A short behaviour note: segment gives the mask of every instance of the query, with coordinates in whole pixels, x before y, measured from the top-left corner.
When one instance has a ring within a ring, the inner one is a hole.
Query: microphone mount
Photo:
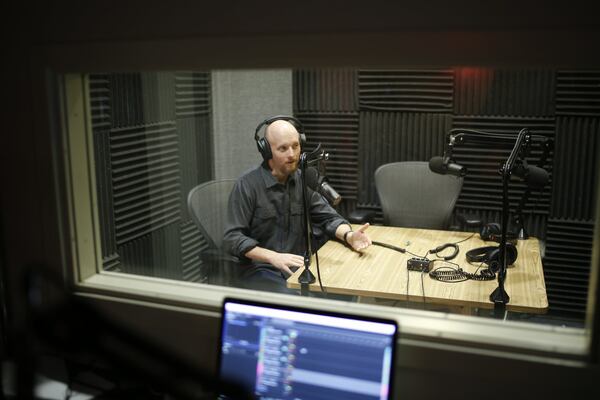
[[[519,133],[512,150],[507,160],[500,169],[502,176],[502,212],[501,235],[501,239],[499,247],[499,259],[498,286],[490,295],[490,300],[494,303],[496,310],[503,311],[510,298],[504,287],[504,283],[506,278],[508,262],[506,253],[507,243],[507,228],[509,216],[508,182],[517,162],[519,155],[524,155],[531,141],[531,137],[527,128],[523,128]]]
[[[301,171],[301,179],[303,203],[303,208],[304,216],[303,225],[305,240],[304,267],[298,279],[301,289],[301,295],[308,296],[309,292],[309,285],[316,281],[314,274],[310,271],[310,267],[312,252],[313,234],[311,218],[309,212],[310,208],[308,192],[307,173],[307,169],[315,164],[320,165],[329,159],[329,153],[325,152],[320,143],[311,152],[305,152],[301,153],[299,161],[299,167]],[[319,275],[319,283],[322,289],[321,281]],[[319,267],[317,257],[317,273]]]
[[[304,269],[298,278],[301,288],[301,295],[308,296],[309,290],[309,285],[317,281],[314,275],[309,269],[311,260],[312,250],[312,246],[311,246],[313,234],[311,221],[309,213],[309,209],[306,176],[306,170],[308,165],[316,163],[321,159],[324,158],[326,153],[322,150],[320,144],[310,153],[303,152],[300,156],[299,162],[301,173],[302,193],[303,201],[304,223],[305,248],[304,259]]]
[[[452,129],[447,133],[443,156],[444,164],[452,161],[454,146],[466,143],[489,145],[490,143],[499,144],[513,145],[510,155],[499,170],[502,178],[501,238],[499,248],[499,257],[498,286],[490,295],[490,300],[495,304],[495,308],[499,311],[503,311],[510,298],[504,287],[507,270],[507,259],[506,255],[507,241],[507,230],[509,219],[510,207],[508,193],[508,185],[511,175],[528,176],[527,164],[525,160],[529,152],[531,143],[535,140],[542,140],[543,153],[538,162],[538,167],[542,167],[546,162],[551,147],[550,140],[540,135],[531,135],[526,127],[519,131],[516,140],[514,135],[506,134],[499,134],[467,129]],[[519,203],[513,220],[520,229],[518,237],[525,240],[528,236],[524,228],[522,211],[530,192],[530,185],[528,185]]]
[[[309,152],[305,152],[301,154],[301,158],[300,162],[302,163],[302,158],[304,155],[304,162],[306,167],[318,164],[323,161],[327,161],[329,158],[329,153],[325,152],[320,143],[319,143],[315,149]]]

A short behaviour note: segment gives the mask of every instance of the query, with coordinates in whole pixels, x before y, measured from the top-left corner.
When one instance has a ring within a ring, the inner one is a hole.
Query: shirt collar
[[[277,180],[272,174],[268,166],[263,163],[260,169],[262,177],[266,187],[270,188],[279,184],[281,184]],[[289,178],[288,180],[290,183],[295,185],[296,182],[299,178],[300,172],[298,168]]]

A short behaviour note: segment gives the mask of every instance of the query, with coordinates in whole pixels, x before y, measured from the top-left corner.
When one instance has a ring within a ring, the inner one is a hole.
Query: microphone
[[[429,167],[432,172],[444,175],[448,174],[459,177],[462,177],[466,175],[467,171],[466,167],[464,167],[451,161],[451,158],[444,158],[439,156],[435,156],[430,159],[429,163]]]
[[[337,206],[341,202],[342,198],[334,189],[330,186],[326,177],[320,176],[316,168],[312,167],[308,167],[306,170],[306,175],[305,177],[307,186],[320,194],[326,198],[329,203],[333,206]]]
[[[533,166],[528,165],[524,160],[523,163],[513,170],[513,174],[518,177],[522,179],[531,187],[538,188],[542,188],[547,183],[549,179],[549,175],[547,171],[541,167]]]

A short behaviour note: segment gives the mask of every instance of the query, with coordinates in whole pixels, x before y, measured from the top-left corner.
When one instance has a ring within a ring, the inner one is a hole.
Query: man
[[[259,167],[243,175],[236,183],[229,198],[228,219],[224,236],[224,244],[232,254],[239,257],[245,265],[242,275],[242,282],[246,287],[288,293],[285,280],[296,268],[303,267],[305,247],[302,189],[300,173],[298,166],[301,148],[299,134],[294,125],[285,120],[276,120],[266,127],[264,136],[271,152]],[[370,224],[365,224],[353,232],[351,226],[325,200],[322,196],[308,189],[311,220],[313,224],[322,228],[329,237],[335,237],[359,252],[370,245],[371,241],[365,232]]]

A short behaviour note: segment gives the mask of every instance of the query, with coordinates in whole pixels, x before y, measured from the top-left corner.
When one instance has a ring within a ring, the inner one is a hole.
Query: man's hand
[[[347,242],[353,249],[357,251],[361,251],[366,248],[372,244],[371,240],[365,232],[366,229],[370,226],[368,222],[356,230],[348,234],[346,238]]]
[[[280,253],[257,246],[245,253],[245,256],[253,260],[263,263],[268,263],[280,270],[287,278],[293,274],[292,268],[303,267],[304,263],[304,258],[298,255],[287,253]]]
[[[287,277],[291,276],[293,273],[290,267],[297,267],[295,268],[303,267],[304,263],[304,258],[298,255],[287,253],[279,253],[273,252],[273,254],[270,258],[269,263],[278,269]]]

